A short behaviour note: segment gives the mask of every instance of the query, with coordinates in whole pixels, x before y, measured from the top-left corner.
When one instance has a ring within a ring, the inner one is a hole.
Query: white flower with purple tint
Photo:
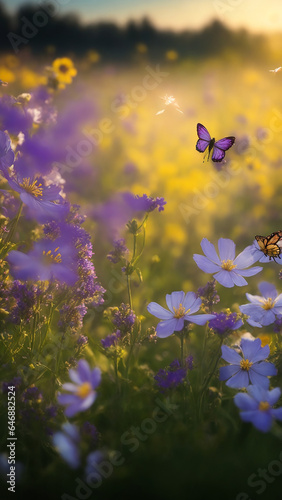
[[[96,387],[100,384],[101,378],[101,371],[98,367],[91,370],[86,360],[82,359],[78,362],[77,370],[71,369],[69,371],[69,376],[73,383],[65,383],[62,387],[65,391],[69,391],[71,394],[59,394],[57,399],[60,404],[67,406],[65,410],[65,414],[67,417],[71,417],[80,412],[87,410],[94,402],[97,396]]]
[[[273,323],[277,317],[282,316],[282,294],[278,294],[276,288],[271,284],[267,282],[261,282],[258,286],[262,296],[252,295],[246,292],[246,296],[250,303],[239,306],[241,312],[250,317],[246,320],[251,326],[258,327],[267,326]]]
[[[196,294],[192,292],[184,293],[183,290],[166,295],[166,302],[169,310],[165,309],[160,305],[154,302],[151,302],[146,309],[153,315],[162,320],[156,327],[156,332],[158,337],[165,338],[174,333],[174,331],[180,331],[183,329],[185,320],[199,325],[203,325],[208,321],[216,317],[212,314],[203,314],[195,315],[194,313],[200,309],[202,302],[200,298],[197,298]]]
[[[208,238],[203,238],[201,245],[203,251],[205,255],[194,254],[193,258],[200,269],[207,273],[216,273],[212,275],[219,283],[225,287],[230,288],[235,285],[240,286],[248,285],[244,277],[253,276],[262,270],[262,267],[250,267],[256,260],[250,250],[251,246],[247,247],[235,258],[235,243],[230,239],[219,238],[218,245],[219,257],[213,244],[206,239]]]

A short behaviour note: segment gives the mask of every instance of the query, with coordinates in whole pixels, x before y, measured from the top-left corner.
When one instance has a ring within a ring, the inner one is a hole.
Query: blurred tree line
[[[195,58],[217,57],[223,53],[234,52],[242,59],[265,60],[269,57],[266,36],[251,34],[242,29],[235,31],[229,29],[223,24],[217,20],[198,31],[186,30],[180,32],[156,29],[147,17],[137,22],[129,21],[124,27],[108,22],[91,23],[87,25],[83,24],[75,14],[61,15],[59,4],[55,0],[51,2],[41,3],[36,6],[27,4],[19,8],[13,17],[6,12],[3,2],[0,2],[0,31],[1,37],[0,52],[13,51],[17,53],[27,47],[29,51],[35,55],[45,54],[47,48],[53,45],[56,49],[56,55],[64,55],[71,53],[79,56],[91,49],[95,49],[105,62],[109,61],[124,62],[131,61],[134,56],[137,44],[144,44],[148,49],[148,58],[153,61],[160,61],[166,51],[173,50],[177,52],[179,58]]]

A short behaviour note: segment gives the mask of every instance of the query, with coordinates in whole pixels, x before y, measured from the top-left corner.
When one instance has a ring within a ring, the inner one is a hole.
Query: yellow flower
[[[272,340],[270,335],[264,334],[259,334],[258,337],[259,338],[261,339],[261,346],[264,347],[266,345],[270,345]]]
[[[100,61],[100,55],[97,51],[93,50],[89,50],[87,54],[87,58],[90,63],[94,64]]]
[[[148,50],[147,46],[146,45],[142,43],[138,43],[136,46],[136,48],[139,53],[143,53],[143,54],[147,52]]]
[[[72,78],[76,76],[77,72],[76,68],[75,68],[71,59],[67,58],[58,58],[53,61],[52,68],[55,73],[59,83],[64,85],[65,84],[71,84],[72,82]]]
[[[178,59],[178,53],[174,50],[170,50],[166,52],[166,59],[170,61],[174,61]]]

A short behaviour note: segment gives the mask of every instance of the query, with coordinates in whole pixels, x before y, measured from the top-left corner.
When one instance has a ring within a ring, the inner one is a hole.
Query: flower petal
[[[91,384],[93,389],[97,389],[95,388],[100,384],[101,380],[101,372],[100,368],[97,367],[93,369],[91,373]]]
[[[213,276],[221,285],[225,287],[230,288],[234,286],[234,283],[230,274],[231,274],[229,271],[221,269],[218,273],[214,274]]]
[[[229,379],[226,383],[227,386],[233,388],[243,388],[248,386],[249,384],[249,377],[247,372],[242,370],[239,371],[239,372]]]
[[[211,314],[189,315],[191,314],[189,312],[184,318],[189,321],[195,324],[199,325],[203,325],[208,321],[216,317],[215,315]]]
[[[268,282],[264,281],[259,283],[258,287],[262,296],[266,298],[270,298],[274,299],[276,298],[278,294],[276,289],[274,285]]]
[[[213,273],[217,271],[218,271],[219,265],[213,262],[206,257],[198,254],[194,254],[193,257],[194,260],[199,268],[203,271],[207,273]]]
[[[220,266],[221,264],[220,260],[218,256],[214,246],[207,238],[203,238],[201,242],[201,247],[204,253],[208,258],[209,259]]]
[[[269,355],[270,354],[270,350],[269,345],[265,345],[265,346],[261,348],[255,353],[253,353],[251,360],[253,363],[257,363],[259,361],[265,360]],[[255,339],[258,340],[260,339]]]
[[[91,376],[91,371],[88,363],[85,359],[81,359],[79,361],[78,360],[77,371],[82,382],[90,382]]]
[[[268,412],[264,412],[257,410],[259,411],[254,412],[254,414],[252,420],[251,420],[253,424],[256,428],[262,432],[268,432],[270,429],[272,425],[272,418],[270,413]],[[243,416],[244,412],[241,415],[242,420],[244,420]]]
[[[226,380],[235,375],[240,369],[241,368],[237,365],[226,365],[228,366],[220,367],[219,372],[219,380],[222,381]]]
[[[235,249],[236,247],[234,242],[230,239],[220,238],[218,241],[218,245],[220,260],[223,261],[230,260],[233,262],[235,258]]]
[[[271,412],[272,417],[278,420],[282,420],[282,407],[279,408],[270,410],[272,411]]]
[[[253,245],[251,245],[247,247],[240,253],[238,255],[234,261],[234,264],[240,269],[244,269],[250,266],[259,259],[260,255],[255,253]]]
[[[277,370],[274,364],[269,362],[263,361],[262,361],[258,363],[254,363],[252,367],[251,368],[252,371],[254,371],[259,374],[265,376],[273,376],[277,375]]]
[[[235,285],[240,286],[244,286],[248,284],[246,280],[239,274],[232,270],[230,273],[231,277],[232,280]]]
[[[238,267],[238,272],[239,272],[241,276],[249,277],[257,274],[261,271],[262,271],[263,268],[259,266],[255,266],[248,269],[242,269]]]
[[[277,387],[268,392],[268,401],[272,407],[278,401],[281,395],[281,389]]]
[[[177,319],[175,318],[171,318],[173,319],[163,321],[157,324],[156,331],[157,336],[161,338],[165,338],[169,336],[174,333],[175,329],[175,328],[177,325]]]
[[[187,292],[184,299],[183,304],[182,304],[185,309],[186,310],[190,309],[190,314],[199,310],[200,307],[202,302],[200,297],[199,296],[198,298],[194,292]]]
[[[224,345],[221,347],[222,353],[222,358],[226,361],[232,364],[236,365],[240,365],[242,358],[235,350],[230,348],[230,347]]]
[[[258,338],[254,340],[250,340],[248,339],[242,338],[240,344],[241,350],[242,348],[243,355],[245,359],[248,359],[253,362],[253,357],[260,351],[261,347],[261,339]]]
[[[176,292],[172,292],[171,295],[171,300],[172,310],[174,313],[174,308],[177,309],[178,309],[180,304],[184,305],[183,304],[185,296],[185,293],[182,291],[178,291]]]
[[[243,393],[239,393],[235,395],[234,400],[236,406],[242,410],[255,410],[258,408],[258,404],[250,395]]]
[[[163,320],[171,319],[173,316],[172,312],[169,311],[164,308],[160,305],[155,302],[152,302],[148,304],[147,308],[148,312],[155,316],[156,317]]]
[[[257,385],[267,390],[269,387],[270,383],[269,379],[265,376],[257,373],[251,368],[249,371],[249,374],[250,380],[253,385]]]

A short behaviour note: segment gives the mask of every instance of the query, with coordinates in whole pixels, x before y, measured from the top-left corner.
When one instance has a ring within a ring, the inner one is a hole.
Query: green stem
[[[19,219],[20,218],[23,206],[23,202],[21,202],[19,208],[18,212],[15,218],[10,222],[11,228],[8,234],[6,240],[5,238],[5,243],[7,243],[12,240],[13,236],[17,226]]]
[[[128,294],[130,309],[132,309],[132,302],[131,285],[131,275],[127,275],[127,286]]]
[[[199,416],[201,416],[203,400],[205,393],[206,390],[210,381],[214,374],[217,368],[219,360],[220,360],[221,356],[221,347],[224,339],[220,339],[220,341],[218,349],[215,357],[215,361],[211,370],[208,374],[203,383],[201,393],[200,391],[199,406]]]
[[[181,368],[185,367],[184,366],[184,332],[182,332],[184,331],[180,332],[180,360]]]

